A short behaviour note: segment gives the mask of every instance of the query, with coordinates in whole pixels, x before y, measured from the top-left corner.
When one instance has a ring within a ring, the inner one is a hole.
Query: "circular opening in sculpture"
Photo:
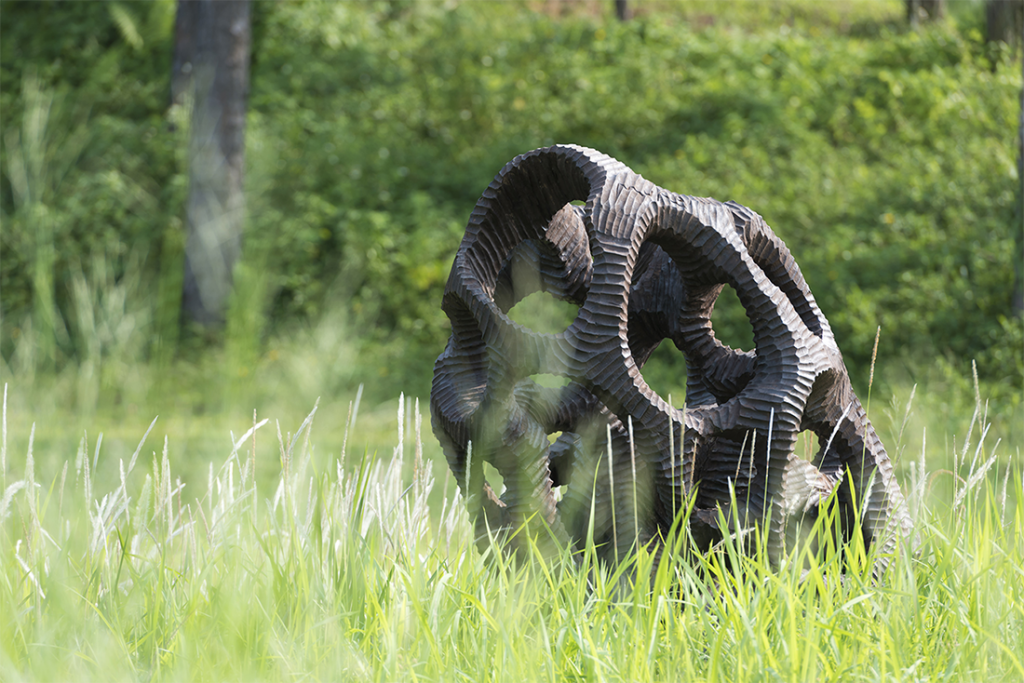
[[[564,457],[559,457],[558,442],[563,433],[562,431],[555,431],[546,435],[549,443],[549,448],[554,449],[550,452],[550,456],[556,456],[549,461],[550,475],[552,479],[552,491],[556,502],[561,501],[564,496],[568,486],[569,467],[570,463],[566,462]]]
[[[530,375],[529,379],[533,380],[536,384],[542,387],[552,389],[560,389],[569,385],[571,381],[570,378],[564,376],[544,373]]]
[[[685,400],[687,374],[685,356],[670,339],[664,339],[646,360],[641,369],[641,374],[648,386],[665,401],[677,408],[681,408]]]
[[[820,450],[824,445],[813,431],[808,430],[798,433],[797,442],[793,452],[800,458],[809,462],[814,462]]]
[[[733,288],[726,284],[715,302],[711,317],[712,326],[715,336],[719,341],[735,350],[746,351],[755,349],[753,329],[746,312]]]
[[[684,296],[683,284],[678,268],[664,249],[653,241],[641,245],[632,273],[628,306],[628,326],[627,331],[630,354],[648,387],[666,401],[670,395],[681,403],[685,395],[686,364],[684,355],[670,339],[676,327]]]
[[[558,334],[565,331],[572,323],[579,311],[579,306],[571,302],[558,299],[549,292],[537,291],[522,299],[508,311],[508,315],[511,320],[538,333],[549,334]]]
[[[495,467],[490,463],[485,461],[483,464],[483,474],[485,482],[491,489],[498,498],[505,492],[504,479]]]
[[[592,259],[580,209],[568,203],[551,217],[543,238],[525,239],[517,245],[502,264],[495,282],[493,299],[499,310],[512,321],[534,332],[545,334],[559,334],[570,326],[578,314],[589,287]]]

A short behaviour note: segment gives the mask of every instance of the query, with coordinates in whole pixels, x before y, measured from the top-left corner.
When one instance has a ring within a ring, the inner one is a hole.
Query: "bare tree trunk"
[[[907,20],[911,28],[916,29],[919,24],[919,14],[920,0],[906,0],[905,5]]]
[[[1012,314],[1018,317],[1024,316],[1024,230],[1024,88],[1022,88],[1018,138],[1018,179],[1016,193],[1014,236],[1015,252],[1015,282],[1011,306]],[[1022,76],[1024,76],[1024,49],[1021,49],[1021,56]]]
[[[185,319],[209,329],[223,324],[232,283],[232,271],[240,253],[245,204],[243,191],[244,141],[251,42],[250,4],[248,0],[179,0],[175,28],[175,49],[172,67],[172,101],[181,104],[191,104],[189,163],[189,185],[182,310]]]
[[[935,20],[944,18],[946,14],[946,0],[921,0],[921,4],[930,20]]]
[[[185,100],[190,96],[193,68],[193,63],[196,58],[196,42],[197,18],[199,7],[197,2],[188,0],[179,0],[175,19],[174,40],[174,49],[172,61],[171,88],[171,103],[180,105],[185,104]]]
[[[1003,42],[1011,45],[1021,43],[1024,37],[1024,0],[987,0],[986,7],[987,40],[991,42]]]
[[[940,19],[945,16],[946,0],[906,0],[905,4],[908,22],[912,28],[917,28],[922,19],[929,21]]]
[[[624,22],[632,18],[632,12],[628,4],[628,0],[615,0],[615,9],[618,20]]]

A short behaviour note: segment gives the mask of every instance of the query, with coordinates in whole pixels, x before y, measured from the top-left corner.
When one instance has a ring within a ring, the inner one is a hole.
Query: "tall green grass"
[[[32,425],[24,452],[9,450],[5,388],[2,449],[4,485],[0,509],[0,679],[29,680],[670,680],[731,681],[796,680],[1022,680],[1024,668],[1024,470],[988,445],[982,405],[956,447],[952,470],[929,465],[929,446],[906,457],[910,474],[903,483],[917,531],[881,581],[871,580],[872,555],[856,547],[844,555],[794,552],[773,569],[755,543],[743,553],[730,538],[704,554],[689,551],[685,535],[669,542],[681,551],[656,557],[644,548],[614,568],[597,563],[592,543],[576,554],[531,553],[511,559],[492,547],[479,553],[457,489],[446,473],[438,480],[424,448],[419,405],[402,399],[390,451],[358,450],[360,423],[353,403],[339,451],[327,458],[315,450],[318,408],[292,426],[262,419],[237,425],[219,463],[182,479],[169,455],[175,434],[164,436],[152,424],[131,454],[119,459],[115,477],[95,476],[104,445],[85,436],[59,467],[42,471],[36,445],[47,424]],[[253,474],[269,461],[279,470],[269,484]]]

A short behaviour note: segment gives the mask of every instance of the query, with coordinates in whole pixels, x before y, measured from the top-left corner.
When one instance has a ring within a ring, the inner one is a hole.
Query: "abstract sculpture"
[[[910,520],[887,454],[853,391],[834,337],[788,249],[755,212],[737,204],[674,194],[647,181],[621,163],[589,148],[560,145],[523,154],[504,166],[477,203],[456,256],[442,302],[453,332],[435,367],[431,399],[433,427],[463,493],[480,541],[494,533],[513,549],[522,544],[524,526],[538,538],[581,546],[590,532],[604,558],[623,557],[634,544],[663,539],[687,501],[694,501],[688,521],[694,540],[705,545],[740,526],[762,525],[773,563],[830,500],[846,537],[859,530],[866,542],[889,550],[910,527]],[[666,338],[685,354],[687,372],[685,410],[674,408],[648,387],[640,371],[652,352]],[[506,314],[517,302],[538,289],[579,306],[579,313],[565,332],[542,335],[513,322]],[[724,284],[735,289],[752,325],[756,350],[736,351],[716,340],[709,319]],[[822,448],[811,463],[794,454],[799,433],[809,430],[816,434]],[[499,498],[484,479],[483,462],[489,462],[501,475],[506,489]],[[530,377],[541,373],[569,379],[565,388],[546,388]]]

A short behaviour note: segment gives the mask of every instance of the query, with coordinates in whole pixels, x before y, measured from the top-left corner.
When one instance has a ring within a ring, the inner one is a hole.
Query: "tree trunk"
[[[172,102],[191,106],[189,161],[189,190],[186,210],[187,224],[182,309],[184,319],[210,329],[223,325],[232,282],[232,271],[240,253],[244,211],[243,177],[244,163],[244,142],[251,40],[250,4],[248,0],[179,0],[175,26],[175,48],[172,66]]]
[[[946,0],[921,0],[921,5],[925,11],[929,19],[934,20],[944,18],[946,13]]]
[[[946,0],[906,0],[905,4],[908,22],[912,28],[917,28],[922,19],[929,21],[940,19],[945,16]]]
[[[615,9],[618,20],[623,22],[628,21],[633,16],[627,0],[615,0]]]
[[[1014,221],[1015,267],[1015,282],[1011,307],[1012,313],[1018,317],[1024,316],[1024,230],[1024,87],[1021,91],[1021,104],[1018,134],[1018,175]],[[1024,76],[1024,49],[1021,49],[1021,56],[1022,76]]]
[[[1024,0],[987,0],[986,7],[987,40],[991,42],[1003,42],[1011,45],[1021,43],[1024,38]]]
[[[905,0],[905,7],[908,24],[909,24],[911,28],[916,29],[919,24],[919,14],[920,0]]]

